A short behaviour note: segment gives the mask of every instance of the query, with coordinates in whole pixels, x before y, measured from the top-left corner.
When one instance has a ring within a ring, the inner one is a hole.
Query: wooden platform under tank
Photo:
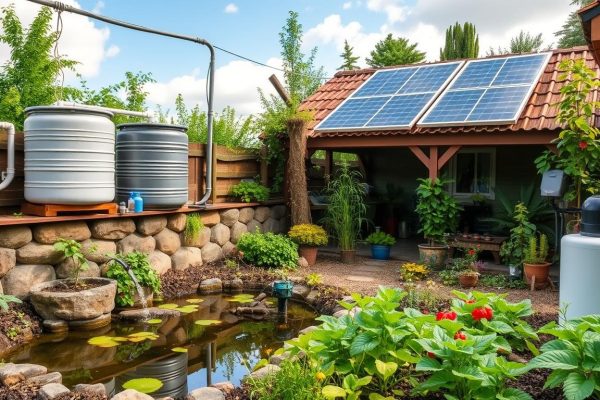
[[[102,214],[113,215],[118,213],[118,204],[114,203],[106,203],[94,205],[45,205],[35,204],[27,202],[23,202],[21,206],[21,212],[26,215],[34,215],[44,217],[55,217],[59,215],[72,214]]]

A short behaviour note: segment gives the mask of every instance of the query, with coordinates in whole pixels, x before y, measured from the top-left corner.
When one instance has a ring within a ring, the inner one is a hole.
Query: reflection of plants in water
[[[186,332],[188,340],[191,339],[196,339],[201,337],[205,334],[206,326],[204,326],[198,325],[193,323],[186,326]]]
[[[152,344],[151,341],[143,341],[145,342],[134,343],[130,343],[119,345],[116,352],[115,359],[120,362],[128,362],[132,361],[136,359],[149,349],[150,349]]]
[[[233,352],[226,352],[228,353],[221,354],[219,358],[220,358],[219,362],[220,366],[224,367],[223,374],[228,381],[232,380],[233,374],[234,376],[235,367],[238,361],[237,353]]]
[[[75,382],[80,383],[92,381],[93,379],[92,375],[90,370],[85,368],[77,368],[77,369],[70,371],[62,373],[64,382]]]

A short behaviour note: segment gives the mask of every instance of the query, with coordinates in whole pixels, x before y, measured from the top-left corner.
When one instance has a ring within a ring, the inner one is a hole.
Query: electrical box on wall
[[[541,197],[562,197],[566,189],[566,176],[563,170],[547,170],[543,175],[541,186]]]

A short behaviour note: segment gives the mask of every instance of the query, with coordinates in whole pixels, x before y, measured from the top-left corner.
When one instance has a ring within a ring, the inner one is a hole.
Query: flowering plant
[[[422,280],[426,278],[429,274],[429,270],[427,266],[423,264],[415,263],[404,263],[400,268],[400,276],[403,281]]]
[[[327,245],[328,239],[327,233],[321,226],[312,224],[299,224],[293,226],[288,233],[288,237],[293,241],[299,245],[311,246],[315,246],[315,247]]]

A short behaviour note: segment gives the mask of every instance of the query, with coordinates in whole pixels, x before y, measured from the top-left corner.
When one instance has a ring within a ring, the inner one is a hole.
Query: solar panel
[[[452,79],[463,62],[456,61],[447,63],[406,67],[394,69],[380,70],[375,73],[321,122],[315,129],[316,131],[363,130],[385,128],[411,128],[439,93]]]
[[[533,90],[550,57],[550,52],[530,55],[514,56],[469,61],[444,92],[429,109],[418,124],[420,126],[443,126],[477,124],[508,124],[516,122]]]

